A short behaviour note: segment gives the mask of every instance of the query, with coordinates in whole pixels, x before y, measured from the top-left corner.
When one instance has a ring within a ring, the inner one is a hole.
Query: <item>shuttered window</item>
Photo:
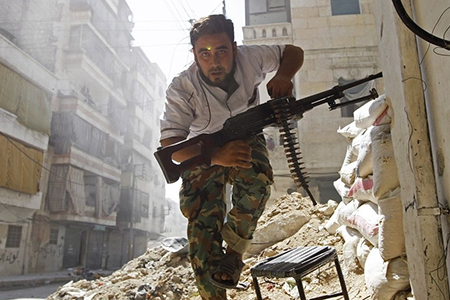
[[[4,187],[13,190],[33,195],[37,194],[39,191],[39,182],[42,170],[43,152],[26,146],[17,141],[0,134],[0,187]]]
[[[7,237],[6,241],[5,248],[20,248],[21,236],[22,230],[22,226],[18,226],[10,225],[8,227]]]

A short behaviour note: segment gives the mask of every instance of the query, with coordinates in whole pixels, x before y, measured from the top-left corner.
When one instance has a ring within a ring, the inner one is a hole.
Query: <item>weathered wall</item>
[[[419,55],[422,78],[425,84],[425,97],[428,119],[429,133],[431,141],[431,153],[434,165],[434,171],[437,189],[437,194],[439,206],[448,208],[450,199],[450,170],[446,168],[446,163],[450,158],[450,133],[448,130],[448,117],[450,114],[450,107],[448,104],[448,95],[450,95],[449,75],[450,63],[448,57],[450,51],[441,49],[419,38]],[[443,12],[448,8],[448,3],[442,0],[431,0],[426,2],[414,0],[413,2],[416,12],[417,23],[429,32],[440,38],[445,37],[448,41],[450,37],[446,33],[450,21],[450,17]],[[444,245],[447,245],[447,237],[449,233],[449,220],[448,215],[443,214],[440,218]],[[446,259],[447,274],[450,267],[450,261],[447,252]],[[442,264],[438,271],[442,274],[445,268]]]
[[[22,227],[21,241],[20,242],[21,248],[5,248],[6,244],[8,228],[8,225],[0,225],[0,274],[5,275],[18,275],[22,274],[24,268],[26,263],[24,254],[26,253],[27,237],[29,226],[28,224],[24,224]],[[11,213],[19,213],[19,211],[14,211]]]
[[[54,71],[56,48],[59,33],[53,22],[59,19],[61,12],[61,5],[58,5],[56,0],[46,1],[27,1],[23,0],[13,1],[6,1],[2,0],[0,7],[0,26],[5,29],[17,39],[19,47],[38,61],[50,71]]]
[[[404,212],[404,224],[407,254],[412,288],[416,299],[449,299],[447,271],[444,261],[446,255],[442,238],[441,226],[448,227],[446,219],[440,216],[440,207],[449,205],[443,200],[448,192],[441,184],[448,176],[445,171],[444,163],[449,154],[447,142],[449,133],[444,130],[448,125],[447,117],[448,111],[445,96],[449,92],[448,81],[448,59],[432,53],[435,46],[431,45],[430,53],[423,59],[428,45],[421,42],[418,50],[415,36],[399,19],[390,0],[374,1],[374,6],[382,65],[385,81],[387,98],[394,112],[392,134],[401,187]],[[448,5],[441,1],[421,2],[415,1],[419,24],[430,31]],[[408,11],[411,15],[411,2],[402,1]],[[444,23],[448,26],[448,18]]]
[[[29,273],[50,272],[61,270],[64,251],[65,230],[65,226],[59,226],[55,224],[50,227],[48,216],[36,215],[32,230],[31,241],[32,248],[30,250],[29,269]],[[50,228],[58,229],[58,236],[56,244],[50,244]]]

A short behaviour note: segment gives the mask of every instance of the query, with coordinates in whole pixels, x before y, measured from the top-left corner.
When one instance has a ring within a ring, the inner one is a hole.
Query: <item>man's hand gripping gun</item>
[[[348,89],[383,76],[381,72],[345,85],[338,85],[328,90],[297,100],[293,97],[283,97],[270,100],[226,120],[221,130],[211,134],[202,134],[193,138],[164,147],[160,147],[154,154],[168,183],[176,182],[182,173],[197,166],[210,166],[212,153],[215,148],[233,140],[243,140],[261,133],[264,128],[271,126],[277,126],[283,139],[283,145],[291,175],[298,187],[302,187],[307,193],[314,205],[317,203],[309,189],[306,172],[302,166],[300,149],[293,129],[289,120],[298,120],[302,118],[304,112],[308,111],[315,107],[327,103],[330,110],[358,102],[378,98],[377,90],[372,89],[369,95],[342,103],[338,103],[334,101],[345,96],[343,92]],[[176,152],[196,144],[201,150],[199,154],[179,163],[172,160],[172,155]]]

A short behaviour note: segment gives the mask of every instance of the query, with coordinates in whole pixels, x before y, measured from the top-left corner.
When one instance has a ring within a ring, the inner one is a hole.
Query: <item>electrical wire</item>
[[[392,0],[395,9],[396,9],[397,13],[404,24],[415,34],[421,38],[433,44],[445,49],[450,50],[450,41],[438,37],[434,35],[429,33],[416,24],[409,16],[404,7],[401,0]]]
[[[436,28],[440,22],[446,12],[450,10],[450,7],[449,7],[443,11],[436,22],[431,32],[433,35]],[[432,43],[429,43],[425,52],[419,64],[419,65],[423,65],[422,64],[430,48],[431,44]],[[440,54],[435,52],[438,47],[436,48],[434,48],[433,51],[436,54],[446,56],[448,56],[444,54]],[[450,28],[450,25],[445,31],[443,35],[445,37],[446,34]]]

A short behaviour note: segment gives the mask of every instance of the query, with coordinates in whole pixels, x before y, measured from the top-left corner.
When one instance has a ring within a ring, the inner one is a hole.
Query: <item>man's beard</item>
[[[234,61],[233,66],[229,73],[227,73],[224,79],[220,80],[213,81],[206,76],[203,72],[199,64],[197,62],[197,66],[201,76],[204,81],[209,85],[222,88],[227,87],[230,83],[234,81],[234,75],[236,67],[236,63]]]

